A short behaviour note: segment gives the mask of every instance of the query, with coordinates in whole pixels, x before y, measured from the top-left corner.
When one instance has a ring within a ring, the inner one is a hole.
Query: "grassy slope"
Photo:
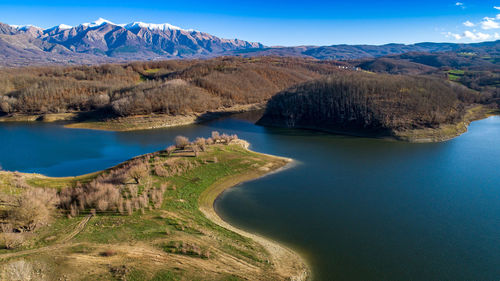
[[[27,243],[17,250],[0,250],[0,260],[4,272],[17,263],[24,262],[37,274],[37,279],[55,280],[62,277],[71,280],[119,280],[123,278],[127,280],[241,280],[249,277],[261,280],[278,280],[284,278],[275,273],[273,265],[269,263],[270,257],[260,244],[217,225],[205,217],[199,210],[199,198],[202,193],[219,181],[232,177],[253,178],[274,170],[286,164],[285,160],[251,152],[237,145],[214,145],[198,157],[180,156],[191,161],[197,161],[201,164],[189,171],[179,175],[167,178],[151,175],[154,186],[167,182],[176,189],[167,189],[162,208],[149,210],[143,214],[136,212],[130,216],[112,214],[99,214],[91,219],[78,234],[68,241],[64,238],[78,226],[87,214],[82,214],[76,218],[66,218],[62,213],[49,225],[32,234]],[[76,178],[49,178],[39,175],[0,172],[0,183],[3,194],[22,192],[13,186],[13,178],[18,177],[25,178],[30,185],[57,188],[72,185],[78,180],[84,181],[98,175],[94,174]],[[200,248],[210,257],[190,253],[180,254],[179,245],[183,242]],[[25,251],[31,249],[40,249],[35,252],[27,255],[4,257],[16,251]],[[110,250],[114,253],[110,257],[102,254]],[[219,160],[216,163],[209,161],[215,157]],[[164,153],[159,157],[167,157]]]

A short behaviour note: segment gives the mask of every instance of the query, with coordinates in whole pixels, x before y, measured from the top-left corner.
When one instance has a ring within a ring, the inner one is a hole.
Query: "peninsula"
[[[249,151],[247,142],[235,137],[213,132],[210,138],[198,138],[192,141],[180,136],[175,139],[176,145],[161,151],[140,156],[103,171],[76,177],[52,178],[36,174],[26,174],[15,172],[0,172],[0,184],[2,224],[0,259],[3,270],[0,275],[8,279],[22,273],[22,278],[34,278],[38,280],[245,280],[252,275],[259,280],[306,280],[309,275],[309,270],[302,258],[292,251],[270,240],[244,231],[231,226],[218,217],[213,208],[213,202],[224,190],[244,181],[252,180],[284,167],[292,160]]]

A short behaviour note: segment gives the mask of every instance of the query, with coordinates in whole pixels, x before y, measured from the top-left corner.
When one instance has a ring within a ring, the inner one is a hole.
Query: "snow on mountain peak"
[[[128,29],[137,28],[137,27],[142,28],[146,28],[152,30],[159,30],[163,31],[170,30],[183,30],[182,28],[166,23],[162,24],[158,24],[139,22],[135,22],[124,25],[124,28]]]
[[[139,21],[126,24],[116,24],[110,21],[103,18],[100,18],[90,23],[83,23],[78,26],[82,26],[92,28],[99,27],[105,24],[108,24],[124,28],[128,30],[136,28],[143,28],[151,30],[157,30],[162,31],[175,30],[193,32],[197,30],[191,29],[183,29],[177,26],[172,25],[168,23],[159,24],[139,22]],[[69,25],[61,24],[50,28],[43,29],[44,32],[48,32],[56,30],[68,30],[74,27]],[[34,27],[42,30],[41,28],[31,25],[26,25],[22,26],[18,25],[10,25],[14,28],[25,31],[30,27]]]
[[[81,24],[82,26],[93,27],[98,27],[105,24],[117,25],[112,22],[108,20],[101,18],[100,18],[95,21],[91,23],[85,23]]]
[[[62,24],[61,23],[58,27],[59,29],[64,30],[73,28],[73,27],[68,25]]]
[[[31,25],[9,25],[12,27],[17,29],[18,30],[25,31],[30,28],[33,28],[40,29],[42,28],[29,24]]]
[[[67,30],[72,28],[74,27],[65,24],[62,24],[55,26],[51,28],[49,28],[43,31],[50,31],[58,29],[59,30]]]

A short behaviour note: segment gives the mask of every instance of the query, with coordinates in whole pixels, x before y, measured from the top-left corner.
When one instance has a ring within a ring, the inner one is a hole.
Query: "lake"
[[[302,130],[265,128],[253,124],[257,117],[252,114],[243,114],[202,124],[167,129],[133,132],[114,132],[68,129],[56,124],[30,123],[0,123],[0,164],[6,170],[41,173],[51,176],[72,176],[104,169],[135,156],[165,148],[177,134],[193,138],[197,136],[209,136],[212,130],[234,134],[251,142],[253,150],[292,158],[296,160],[288,169],[235,187],[225,192],[216,202],[215,209],[225,220],[238,227],[269,237],[290,247],[302,254],[310,264],[315,280],[498,280],[500,276],[500,117],[493,117],[472,123],[467,133],[446,143],[414,144],[385,140],[340,136]]]

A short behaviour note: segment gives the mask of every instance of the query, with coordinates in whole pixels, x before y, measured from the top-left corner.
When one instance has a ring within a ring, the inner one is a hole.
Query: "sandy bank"
[[[266,156],[281,160],[284,165],[278,165],[270,166],[269,169],[262,169],[257,172],[253,171],[233,176],[228,177],[221,181],[218,181],[204,191],[199,198],[199,207],[201,212],[209,219],[218,225],[248,238],[252,239],[260,244],[267,250],[270,255],[272,263],[277,273],[285,280],[301,281],[308,280],[311,275],[309,268],[304,260],[300,255],[286,247],[276,242],[269,239],[237,228],[224,221],[215,211],[214,207],[214,203],[218,196],[222,194],[225,190],[247,181],[253,180],[284,169],[291,163],[292,159],[268,155]],[[248,149],[249,145],[246,141],[240,141],[242,146]]]

